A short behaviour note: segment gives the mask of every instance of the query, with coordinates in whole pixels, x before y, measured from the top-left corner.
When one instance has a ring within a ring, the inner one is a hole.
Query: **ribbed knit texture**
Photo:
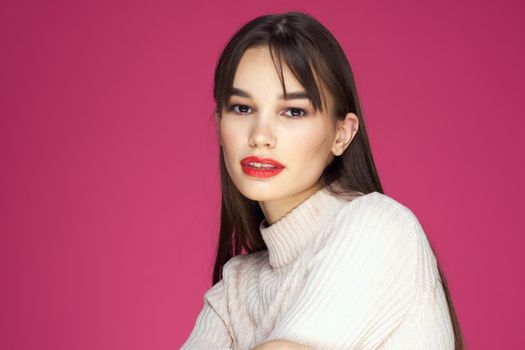
[[[268,250],[236,256],[226,263],[223,270],[223,278],[204,294],[204,304],[191,333],[181,349],[185,350],[196,349],[250,349],[271,339],[286,339],[321,350],[340,349],[408,349],[445,350],[454,349],[454,337],[445,296],[433,253],[423,229],[412,211],[389,196],[376,192],[365,194],[350,201],[334,196],[325,187],[312,195],[279,220],[268,227],[264,219],[259,226]]]

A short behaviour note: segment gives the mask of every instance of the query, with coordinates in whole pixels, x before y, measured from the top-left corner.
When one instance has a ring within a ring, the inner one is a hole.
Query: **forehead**
[[[282,99],[283,89],[279,78],[280,70],[279,64],[282,64],[282,69],[283,79],[287,94],[291,94],[292,99],[297,98],[294,93],[299,93],[299,95],[306,93],[305,89],[292,72],[284,60],[274,62],[268,46],[248,48],[243,54],[237,67],[233,82],[234,94],[259,100],[271,100]],[[325,93],[324,87],[314,70],[314,75],[324,107],[326,105],[330,111],[332,104],[332,99],[329,93]],[[235,93],[235,88],[241,89],[243,92],[247,92],[249,96],[242,94]]]
[[[249,92],[256,96],[262,94],[267,95],[270,91],[272,96],[282,95],[282,89],[281,82],[279,78],[279,71],[278,62],[274,64],[268,47],[258,47],[247,49],[242,56],[237,68],[233,81],[233,86]],[[283,77],[287,92],[291,92],[304,91],[304,87],[300,84],[284,61],[280,61],[282,62]]]

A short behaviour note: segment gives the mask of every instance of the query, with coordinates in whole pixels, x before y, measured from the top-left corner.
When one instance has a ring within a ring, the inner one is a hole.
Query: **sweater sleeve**
[[[285,339],[319,349],[377,349],[404,320],[423,286],[425,278],[421,278],[422,261],[432,261],[425,257],[425,245],[419,232],[417,220],[409,209],[399,204],[377,197],[377,201],[350,211],[345,215],[345,207],[336,219],[334,230],[330,231],[325,244],[312,258],[311,269],[304,286],[282,317],[277,322],[266,340]]]
[[[226,301],[224,293],[224,279],[222,279],[206,292],[204,296],[204,305],[197,317],[194,327],[189,337],[180,349],[183,350],[201,350],[205,349],[214,350],[232,350],[232,339],[228,327],[227,311]]]
[[[382,350],[395,350],[399,349],[414,350],[424,349],[427,350],[450,350],[454,349],[454,333],[450,319],[446,297],[441,281],[439,279],[435,279],[431,288],[430,288],[420,295],[415,306],[413,306],[408,317],[396,331],[387,340],[380,348]]]
[[[408,338],[406,349],[426,349],[431,350],[454,349],[454,332],[450,318],[446,297],[441,280],[436,279],[432,288],[425,292],[421,298],[417,309],[414,310],[415,318],[415,329],[413,333],[419,335]]]

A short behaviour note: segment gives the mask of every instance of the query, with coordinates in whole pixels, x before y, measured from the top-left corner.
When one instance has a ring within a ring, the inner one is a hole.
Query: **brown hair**
[[[329,190],[338,195],[377,192],[384,193],[373,158],[359,101],[352,71],[346,56],[335,38],[320,22],[308,14],[293,11],[282,14],[263,15],[250,21],[237,31],[224,48],[216,67],[214,79],[214,96],[216,104],[215,115],[219,119],[232,93],[233,79],[240,60],[245,50],[249,48],[265,46],[269,48],[278,71],[284,94],[286,93],[282,70],[282,59],[306,91],[315,109],[322,111],[327,107],[337,119],[344,119],[348,112],[354,112],[359,118],[359,127],[356,135],[342,155],[335,158],[324,170],[320,179],[320,184],[328,186]],[[259,230],[259,225],[264,215],[257,202],[246,198],[236,189],[226,169],[222,149],[220,151],[220,164],[222,199],[221,210],[220,233],[213,275],[213,285],[222,279],[222,268],[227,261],[244,250],[248,253],[267,249]],[[462,335],[445,278],[438,264],[438,269],[446,296],[455,337],[455,349],[464,349]],[[328,106],[325,96],[332,99],[332,106]],[[324,94],[323,87],[328,90],[330,94]]]

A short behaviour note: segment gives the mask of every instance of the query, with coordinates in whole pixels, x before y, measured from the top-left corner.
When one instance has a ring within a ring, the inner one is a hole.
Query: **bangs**
[[[274,40],[269,43],[269,48],[272,59],[282,85],[284,97],[288,95],[286,89],[283,73],[283,62],[291,71],[294,76],[304,88],[315,110],[322,112],[327,109],[328,105],[324,88],[324,84],[319,77],[323,75],[319,71],[321,60],[318,60],[314,47],[305,47],[302,41],[292,38],[285,38],[289,40]]]
[[[230,56],[231,62],[221,62],[227,69],[222,70],[223,76],[217,78],[218,86],[224,87],[217,90],[218,94],[216,97],[217,107],[216,113],[221,114],[223,106],[226,106],[233,92],[233,79],[242,54],[249,48],[262,47],[268,47],[282,87],[284,98],[288,96],[284,79],[283,70],[283,66],[286,65],[300,84],[302,85],[315,110],[322,112],[328,109],[327,93],[324,88],[325,84],[320,78],[326,70],[323,63],[321,56],[317,49],[311,45],[306,44],[308,41],[303,38],[281,35],[273,37],[268,41],[253,44],[242,49]]]

